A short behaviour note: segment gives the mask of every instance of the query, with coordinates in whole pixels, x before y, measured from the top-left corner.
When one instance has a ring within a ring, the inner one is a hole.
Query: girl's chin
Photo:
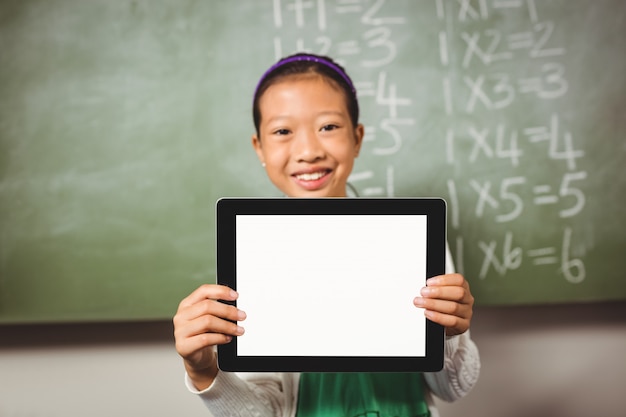
[[[282,190],[288,197],[297,198],[314,198],[337,197],[346,197],[347,195],[345,189],[341,190],[325,188],[313,190],[298,189]]]

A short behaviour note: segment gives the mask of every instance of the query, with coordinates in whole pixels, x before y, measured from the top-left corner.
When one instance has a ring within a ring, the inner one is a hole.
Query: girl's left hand
[[[474,298],[470,291],[469,284],[461,274],[446,274],[430,278],[426,282],[427,286],[421,289],[421,297],[414,298],[414,303],[416,307],[424,308],[426,317],[432,321],[440,324],[445,327],[447,336],[457,335],[463,333],[469,329],[473,311]]]

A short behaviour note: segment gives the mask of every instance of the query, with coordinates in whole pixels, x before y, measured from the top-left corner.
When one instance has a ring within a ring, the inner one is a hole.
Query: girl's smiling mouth
[[[308,190],[315,190],[320,188],[324,186],[330,177],[331,169],[318,169],[314,170],[310,170],[306,172],[298,172],[291,175],[297,183],[302,187]]]

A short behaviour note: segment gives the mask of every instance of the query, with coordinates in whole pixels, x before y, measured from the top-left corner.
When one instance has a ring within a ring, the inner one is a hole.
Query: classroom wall
[[[626,350],[626,302],[616,303],[476,309],[473,321],[472,334],[481,351],[482,368],[479,383],[468,397],[451,405],[444,404],[440,408],[442,416],[553,417],[572,417],[595,416],[612,417],[625,416],[626,362],[623,357]]]
[[[624,416],[626,380],[626,302],[613,303],[520,307],[476,307],[472,333],[481,351],[483,367],[480,382],[468,397],[454,404],[440,404],[441,416],[553,417]],[[171,324],[166,322],[153,323],[32,326],[0,327],[0,416],[4,417],[153,416],[209,416],[198,400],[186,392],[182,382],[182,366],[173,346]]]

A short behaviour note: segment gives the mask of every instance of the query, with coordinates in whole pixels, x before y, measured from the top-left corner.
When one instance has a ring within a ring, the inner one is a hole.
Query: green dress
[[[302,373],[300,379],[297,413],[296,417],[426,417],[430,415],[424,395],[424,383],[423,375],[418,373]]]

